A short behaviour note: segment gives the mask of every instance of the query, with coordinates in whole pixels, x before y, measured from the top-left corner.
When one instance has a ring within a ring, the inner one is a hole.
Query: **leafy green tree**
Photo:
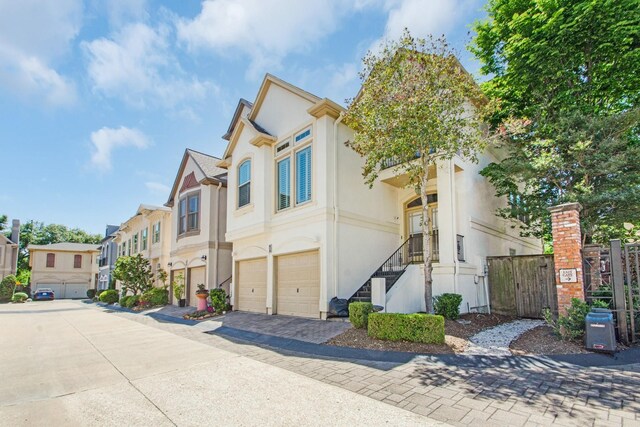
[[[153,287],[154,276],[152,272],[151,265],[148,259],[144,258],[140,253],[136,255],[120,257],[117,259],[113,273],[113,277],[122,283],[122,287],[125,292],[130,292],[134,295],[145,292]]]
[[[481,118],[479,113],[484,99],[479,88],[461,66],[444,38],[414,39],[406,29],[399,41],[389,42],[377,53],[369,52],[363,60],[364,68],[360,75],[363,87],[357,97],[349,101],[349,106],[345,116],[345,123],[355,131],[354,139],[348,144],[365,159],[363,174],[367,183],[373,185],[380,171],[384,169],[392,162],[396,172],[407,174],[409,183],[421,196],[423,201],[427,200],[428,169],[435,166],[436,159],[448,159],[458,154],[474,159],[476,150],[482,148],[484,141],[480,126]],[[429,223],[427,204],[423,202],[423,239],[425,274],[425,304],[428,312],[433,312],[432,291],[432,255],[430,246]]]
[[[0,231],[3,231],[7,229],[8,225],[8,219],[7,215],[0,215]]]
[[[507,218],[530,218],[529,225],[523,225],[523,233],[549,238],[550,223],[547,207],[557,204],[576,201],[584,206],[581,216],[584,242],[607,239],[623,232],[622,222],[640,222],[640,213],[636,207],[640,202],[640,168],[636,160],[639,154],[640,46],[640,3],[636,0],[490,0],[487,6],[489,20],[475,24],[476,36],[470,48],[482,64],[482,72],[493,77],[482,86],[489,98],[499,101],[501,107],[491,118],[502,137],[500,145],[505,155],[503,160],[486,168],[483,173],[494,185],[499,195],[510,195],[511,207],[498,213]]]

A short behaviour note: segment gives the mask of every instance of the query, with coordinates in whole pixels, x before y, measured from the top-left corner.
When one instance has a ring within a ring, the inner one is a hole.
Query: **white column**
[[[274,265],[275,259],[270,250],[267,256],[267,281],[266,286],[267,290],[266,301],[266,312],[271,315],[274,314],[274,303],[275,295],[274,276],[275,270]],[[277,312],[277,306],[276,309]]]
[[[386,308],[386,278],[371,278],[371,298],[372,304],[383,307],[384,312]]]
[[[439,261],[442,267],[454,265],[454,254],[455,252],[453,244],[454,240],[454,220],[455,216],[453,210],[454,205],[453,201],[453,197],[455,197],[454,190],[451,183],[452,179],[451,163],[447,160],[437,161],[437,181],[436,181],[438,201],[438,217],[439,239]]]

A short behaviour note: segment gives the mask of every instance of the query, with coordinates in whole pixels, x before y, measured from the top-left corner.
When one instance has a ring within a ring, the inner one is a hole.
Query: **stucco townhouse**
[[[118,255],[118,246],[115,241],[116,233],[119,229],[119,226],[115,225],[106,225],[105,236],[101,241],[99,248],[100,252],[98,261],[99,267],[97,290],[107,290],[112,279],[112,274]]]
[[[98,265],[99,245],[93,244],[70,243],[66,242],[46,245],[29,245],[27,248],[29,252],[29,264],[31,268],[31,288],[33,292],[43,288],[51,288],[54,292],[55,298],[59,299],[66,298],[87,298],[87,289],[95,289],[98,273]]]
[[[152,271],[156,279],[155,286],[162,286],[158,278],[158,273],[161,269],[165,271],[169,260],[171,223],[171,209],[166,207],[141,204],[134,215],[120,225],[113,241],[117,246],[117,256],[133,256],[139,254],[149,260]],[[116,288],[120,290],[120,283],[116,282]]]
[[[221,159],[187,148],[183,156],[167,202],[164,206],[171,211],[170,240],[170,252],[167,263],[171,284],[180,276],[185,286],[185,298],[188,305],[197,306],[197,299],[195,293],[201,283],[206,289],[221,288],[228,292],[231,281],[231,244],[225,240],[227,217],[227,171],[217,166]],[[172,303],[178,303],[171,291],[170,296]]]
[[[495,215],[496,206],[506,206],[506,200],[495,198],[493,188],[478,172],[497,156],[490,148],[480,154],[477,164],[458,157],[437,161],[429,172],[429,196],[424,201],[410,188],[406,188],[407,178],[390,167],[384,171],[371,189],[362,180],[363,159],[345,144],[354,134],[341,120],[342,107],[329,99],[316,96],[271,75],[266,75],[253,103],[241,99],[225,137],[229,141],[220,165],[228,170],[227,209],[227,241],[233,243],[233,303],[235,309],[263,313],[325,318],[331,297],[349,298],[366,296],[371,276],[386,276],[387,288],[384,298],[387,311],[410,312],[424,310],[421,223],[421,204],[427,203],[432,226],[431,243],[435,257],[433,295],[454,291],[463,295],[462,312],[486,303],[486,289],[483,285],[487,256],[540,253],[540,241],[521,237],[515,228]]]

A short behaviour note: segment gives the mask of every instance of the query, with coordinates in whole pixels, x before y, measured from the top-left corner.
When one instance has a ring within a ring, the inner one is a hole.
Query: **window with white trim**
[[[291,199],[291,160],[289,156],[277,162],[277,186],[278,190],[277,201],[277,209],[280,210],[290,207]]]
[[[290,208],[294,202],[296,206],[309,202],[312,198],[312,128],[308,127],[303,130],[287,138],[275,146],[274,155],[276,159],[276,210],[279,211]]]
[[[251,201],[250,195],[251,173],[251,160],[246,160],[240,164],[238,168],[238,208],[248,205]]]
[[[311,146],[309,146],[297,152],[296,153],[296,204],[301,204],[311,200]]]
[[[146,226],[141,232],[141,250],[143,251],[147,249],[148,245],[148,229]]]
[[[153,225],[153,230],[152,243],[158,243],[160,240],[160,231],[161,225],[160,220]]]

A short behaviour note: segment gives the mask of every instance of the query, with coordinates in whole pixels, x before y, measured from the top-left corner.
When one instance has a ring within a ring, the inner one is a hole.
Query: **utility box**
[[[614,353],[616,350],[616,345],[613,315],[612,311],[608,309],[598,308],[594,308],[586,315],[585,322],[586,331],[585,336],[585,345],[587,350]]]

